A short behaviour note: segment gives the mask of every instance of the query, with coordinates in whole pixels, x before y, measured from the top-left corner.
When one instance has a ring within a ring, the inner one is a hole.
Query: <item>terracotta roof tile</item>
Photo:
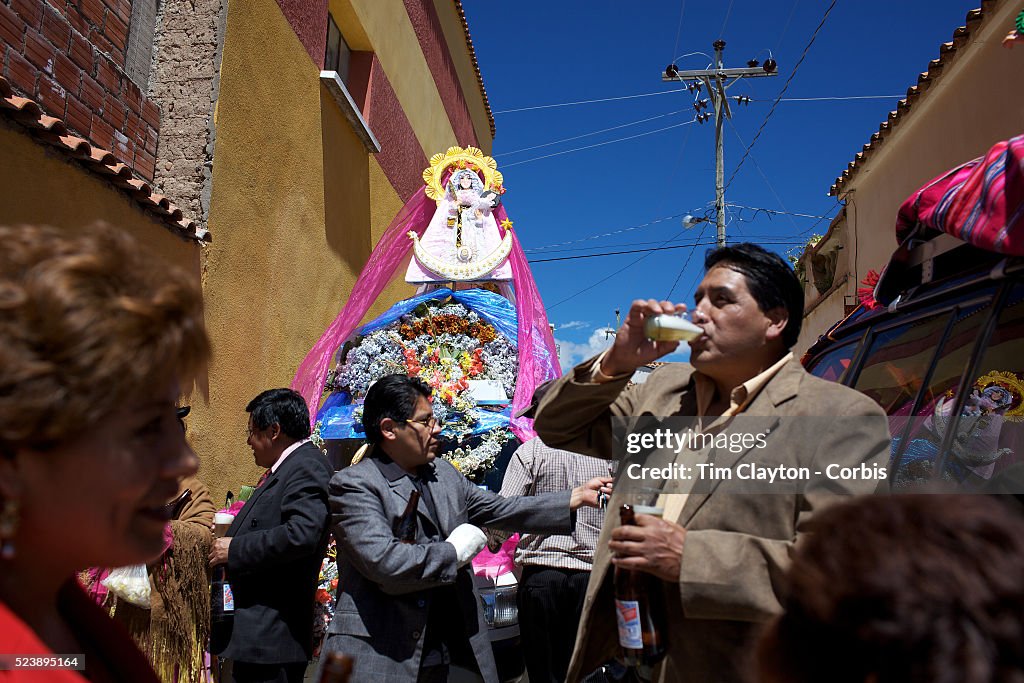
[[[82,167],[128,193],[132,201],[153,217],[187,238],[201,242],[209,242],[212,238],[207,230],[197,228],[195,222],[185,218],[183,212],[165,197],[154,193],[153,187],[148,183],[135,177],[131,168],[118,160],[112,152],[93,146],[85,139],[71,135],[61,119],[45,115],[39,104],[30,99],[15,96],[9,82],[0,76],[0,114],[24,127],[36,139],[55,148],[71,159],[78,161]]]
[[[981,7],[967,12],[965,25],[957,28],[953,33],[953,40],[939,45],[939,58],[931,60],[927,71],[918,75],[917,84],[908,88],[907,97],[899,101],[894,111],[889,112],[886,120],[881,123],[877,132],[872,134],[868,143],[864,145],[863,151],[856,154],[854,159],[835,181],[829,191],[829,195],[836,196],[841,192],[844,185],[850,180],[867,157],[883,143],[885,138],[908,112],[913,104],[942,74],[945,67],[954,57],[958,49],[968,43],[972,33],[996,0],[982,0]]]
[[[477,79],[480,89],[489,123],[492,139],[496,132],[495,123],[481,72],[479,66],[469,28],[461,0],[454,0],[456,10],[460,18],[466,41],[469,54]]]

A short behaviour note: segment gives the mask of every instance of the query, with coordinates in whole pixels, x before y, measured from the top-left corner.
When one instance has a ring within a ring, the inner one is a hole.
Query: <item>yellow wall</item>
[[[443,102],[439,94],[403,2],[382,2],[378,0],[329,0],[332,13],[336,5],[341,12],[343,4],[350,6],[377,56],[427,158],[457,142]],[[471,90],[467,95],[467,99],[474,97]]]
[[[203,265],[207,320],[215,351],[209,379],[209,404],[197,400],[189,421],[191,442],[204,463],[201,475],[219,502],[227,490],[255,482],[260,473],[245,442],[246,403],[263,389],[289,385],[300,362],[342,307],[373,246],[403,205],[375,158],[368,154],[328,92],[320,84],[317,69],[274,2],[233,3],[229,6],[216,119],[216,141],[209,226],[215,240]],[[368,314],[371,318],[413,291],[398,278]],[[441,149],[455,143],[450,129]],[[448,121],[439,102],[439,115]],[[405,102],[407,112],[417,108]]]
[[[150,217],[123,192],[41,145],[20,129],[0,123],[0,184],[4,198],[0,203],[0,224],[35,223],[74,230],[101,220],[129,231],[157,253],[199,278],[201,247],[196,243],[173,234],[168,227]]]
[[[461,88],[465,97],[477,137],[480,142],[480,148],[485,154],[490,155],[493,147],[493,138],[487,113],[477,76],[471,60],[461,21],[452,0],[434,0],[434,4],[451,57],[455,66]]]

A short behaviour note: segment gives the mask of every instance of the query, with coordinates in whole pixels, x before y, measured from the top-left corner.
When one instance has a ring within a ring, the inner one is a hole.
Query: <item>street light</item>
[[[711,222],[709,218],[705,217],[695,217],[687,213],[682,219],[682,226],[686,229],[691,229],[697,224],[704,222]]]

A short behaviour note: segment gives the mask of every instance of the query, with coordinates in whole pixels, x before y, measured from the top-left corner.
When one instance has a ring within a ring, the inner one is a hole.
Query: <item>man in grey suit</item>
[[[368,392],[363,410],[363,424],[371,449],[364,459],[337,473],[330,482],[330,498],[338,555],[340,580],[336,608],[323,651],[350,654],[354,660],[354,680],[417,681],[446,681],[451,661],[477,669],[486,683],[497,683],[497,673],[482,612],[468,565],[472,558],[483,546],[485,537],[478,526],[546,533],[568,533],[573,527],[575,510],[583,505],[597,506],[598,491],[611,479],[595,479],[575,489],[529,498],[506,499],[475,486],[445,460],[436,458],[440,429],[429,403],[431,388],[420,380],[403,375],[392,375],[379,379]],[[420,490],[415,543],[403,543],[396,536],[396,528],[414,490]]]
[[[211,567],[226,563],[235,601],[234,622],[225,650],[212,653],[233,661],[232,674],[235,683],[300,683],[312,653],[313,602],[320,565],[327,545],[329,520],[327,485],[333,472],[324,456],[310,441],[310,418],[304,399],[294,390],[281,388],[265,391],[249,402],[248,440],[257,465],[267,468],[255,492],[240,510],[225,537],[215,541],[210,553]]]
[[[706,273],[695,294],[693,321],[704,331],[691,345],[690,364],[668,363],[657,368],[644,383],[626,387],[635,369],[675,350],[679,342],[653,342],[644,336],[647,317],[684,311],[687,307],[664,301],[635,301],[611,348],[558,380],[542,401],[534,426],[549,446],[607,458],[614,457],[612,426],[614,418],[686,416],[701,434],[722,434],[743,418],[763,426],[768,451],[751,448],[711,450],[716,465],[738,467],[763,455],[799,465],[830,464],[854,468],[885,462],[889,448],[887,422],[879,406],[857,391],[810,376],[789,351],[799,335],[804,293],[793,271],[780,257],[752,244],[740,244],[711,251],[705,261]],[[860,482],[837,481],[768,495],[742,494],[745,483],[728,479],[688,493],[674,492],[677,482],[667,481],[660,501],[665,517],[637,514],[637,526],[619,526],[617,514],[608,515],[599,540],[567,681],[577,681],[619,654],[612,586],[613,566],[640,570],[661,578],[668,621],[668,655],[650,675],[654,680],[729,683],[745,680],[744,660],[761,625],[780,611],[779,582],[798,537],[815,513]],[[610,506],[616,512],[630,486],[622,465]],[[830,417],[826,429],[816,417]]]

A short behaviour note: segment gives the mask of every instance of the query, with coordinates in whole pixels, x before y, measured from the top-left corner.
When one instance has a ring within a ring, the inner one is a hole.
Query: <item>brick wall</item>
[[[2,73],[18,94],[37,100],[48,115],[63,119],[69,128],[98,147],[109,150],[146,180],[153,180],[160,122],[160,110],[124,72],[132,0],[0,0],[0,49],[2,53]]]

